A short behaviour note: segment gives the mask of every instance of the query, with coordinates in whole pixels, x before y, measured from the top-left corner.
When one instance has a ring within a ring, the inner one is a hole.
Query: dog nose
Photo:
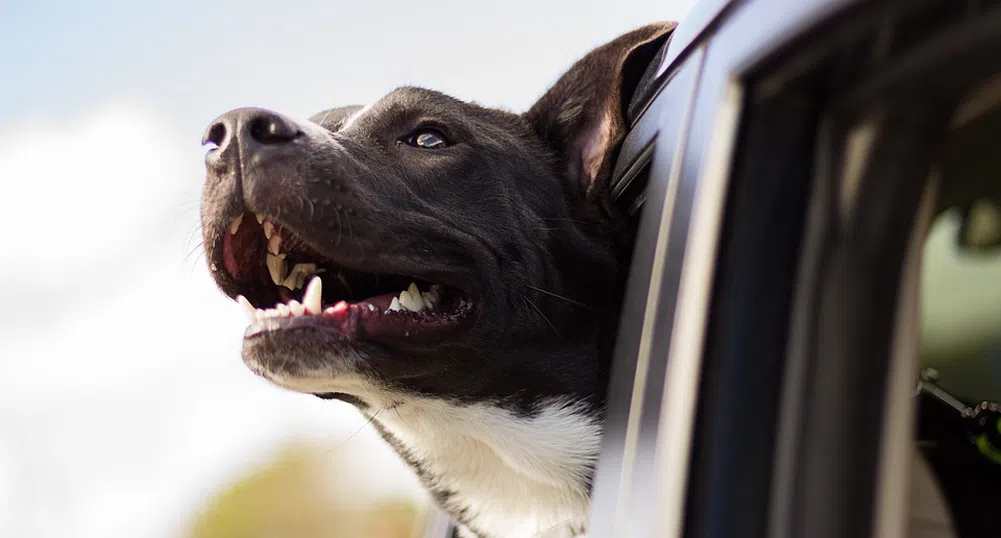
[[[226,113],[212,121],[203,136],[202,145],[211,144],[216,146],[206,155],[206,165],[213,167],[224,166],[229,160],[240,158],[246,160],[257,156],[267,148],[288,144],[297,138],[301,133],[294,121],[270,110],[255,108],[241,108]],[[242,151],[231,151],[237,146]]]

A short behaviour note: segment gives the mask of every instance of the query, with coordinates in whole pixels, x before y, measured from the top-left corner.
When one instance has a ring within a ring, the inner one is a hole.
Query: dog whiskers
[[[411,427],[409,423],[403,418],[401,413],[399,411],[397,406],[394,406],[392,409],[395,411],[399,418],[407,427]]]
[[[327,110],[321,119],[317,122],[316,123],[322,127],[325,121],[329,115],[331,111]]]
[[[545,294],[565,301],[571,304],[596,312],[600,313],[600,310],[594,307],[570,298],[544,289],[533,286],[529,284],[525,284],[525,286]]]
[[[336,246],[339,247],[341,243],[343,234],[343,226],[342,221],[340,215],[340,210],[335,207],[334,210],[334,214],[337,220],[338,226],[338,235],[336,243]]]
[[[570,524],[576,519],[582,516],[574,516],[558,523],[543,530],[536,534],[535,534],[533,538],[544,538],[546,534],[561,528],[562,527]]]
[[[190,257],[200,250],[204,253],[204,241],[200,241],[194,248],[192,248],[189,252],[184,258],[184,262],[187,263]]]
[[[343,446],[371,424],[383,409],[380,408],[360,427],[353,433],[329,451],[327,453],[328,456]]]
[[[549,221],[561,221],[572,222],[580,224],[589,224],[588,222],[579,219],[567,218],[558,218],[552,217],[554,218],[542,218],[542,220]]]
[[[553,329],[556,334],[560,336],[560,333],[556,326],[550,321],[536,304],[529,299],[523,294],[521,294],[522,299],[526,301]]]

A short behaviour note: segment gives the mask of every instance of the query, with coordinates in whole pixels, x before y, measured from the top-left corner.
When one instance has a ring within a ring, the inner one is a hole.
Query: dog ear
[[[557,151],[567,179],[580,188],[588,199],[598,200],[605,194],[614,156],[625,133],[625,111],[631,97],[649,65],[676,26],[676,23],[661,23],[643,27],[628,33],[592,51],[574,64],[532,107],[524,116],[549,147]]]

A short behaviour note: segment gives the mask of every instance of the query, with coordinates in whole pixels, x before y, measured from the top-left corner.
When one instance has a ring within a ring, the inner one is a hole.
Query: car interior
[[[921,370],[919,389],[918,455],[914,459],[911,505],[912,536],[987,536],[996,531],[990,508],[997,505],[1001,471],[999,435],[1001,428],[994,402],[1001,402],[1001,180],[1001,166],[995,141],[1001,139],[1001,78],[995,78],[972,90],[956,108],[938,156],[934,174],[938,184],[938,204],[924,246],[921,264],[919,362]]]

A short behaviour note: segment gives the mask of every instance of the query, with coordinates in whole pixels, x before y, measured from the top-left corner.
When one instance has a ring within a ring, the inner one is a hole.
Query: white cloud
[[[41,287],[72,277],[80,267],[128,266],[131,273],[93,281],[72,281],[70,289],[87,288],[70,315],[50,315],[51,311],[73,307],[51,299],[40,314],[25,316],[15,307],[0,315],[0,323],[20,323],[21,330],[0,339],[0,499],[0,536],[12,538],[168,537],[174,534],[202,501],[225,482],[268,456],[284,440],[298,438],[335,446],[363,425],[358,415],[345,405],[280,391],[253,376],[238,358],[244,319],[235,304],[216,291],[201,261],[184,260],[185,235],[197,222],[196,206],[184,213],[178,205],[181,193],[200,182],[200,149],[181,146],[156,115],[137,107],[108,106],[77,120],[28,124],[0,137],[0,177],[19,177],[12,197],[4,196],[6,228],[33,232],[12,234],[0,277],[28,268],[39,269],[31,282]],[[416,485],[373,432],[366,430],[330,456],[349,459],[374,477],[371,494],[389,490],[416,491]],[[142,239],[167,223],[155,242]],[[130,254],[143,258],[127,265]]]
[[[21,233],[5,234],[6,253],[17,253],[18,267],[4,266],[1,270],[6,273],[30,267],[36,276],[53,277],[81,265],[128,257],[123,249],[128,243],[165,224],[162,220],[172,204],[180,208],[186,181],[197,168],[197,144],[179,145],[167,128],[169,123],[142,107],[130,105],[106,106],[69,122],[46,119],[22,122],[0,137],[0,178],[4,178],[3,220]]]

